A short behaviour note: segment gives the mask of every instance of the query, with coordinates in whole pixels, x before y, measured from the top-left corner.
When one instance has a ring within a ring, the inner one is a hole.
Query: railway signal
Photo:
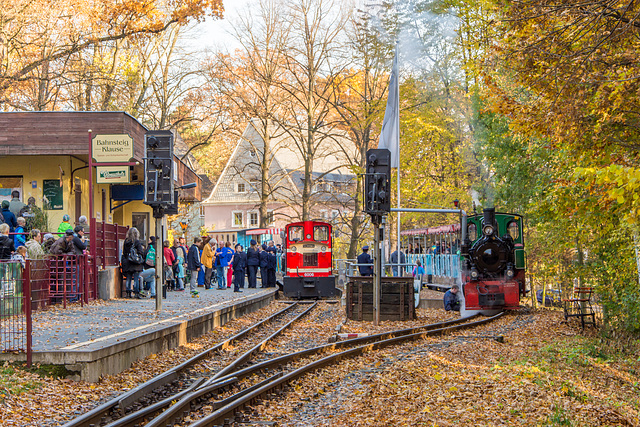
[[[365,181],[365,212],[373,216],[378,217],[390,212],[391,208],[390,204],[391,200],[390,182],[391,172],[391,154],[389,149],[368,149],[367,154]]]
[[[145,184],[144,203],[155,208],[167,207],[174,204],[173,156],[173,132],[165,130],[148,131],[145,137],[145,154],[144,158],[145,166]]]

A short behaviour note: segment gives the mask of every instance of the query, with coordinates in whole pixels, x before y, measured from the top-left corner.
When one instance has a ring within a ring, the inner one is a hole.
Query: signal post
[[[145,137],[145,154],[144,158],[145,172],[145,186],[144,203],[152,207],[155,220],[156,252],[156,258],[155,262],[156,310],[161,311],[163,292],[162,286],[163,268],[163,239],[162,220],[165,214],[165,210],[177,205],[177,196],[175,195],[173,175],[173,132],[166,130],[148,131]]]
[[[380,310],[381,278],[384,272],[382,270],[382,247],[384,240],[384,227],[386,214],[390,211],[390,194],[391,158],[390,150],[386,149],[371,149],[367,151],[367,157],[365,179],[365,212],[371,215],[371,219],[374,226],[374,265],[373,288],[373,297],[374,325],[378,325],[380,321]]]

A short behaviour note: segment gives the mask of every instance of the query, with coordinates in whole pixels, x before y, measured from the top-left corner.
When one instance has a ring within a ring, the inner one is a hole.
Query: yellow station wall
[[[22,200],[26,203],[29,197],[35,197],[38,208],[43,206],[43,180],[62,179],[63,210],[48,210],[50,231],[56,231],[64,214],[70,214],[72,225],[76,219],[75,204],[74,178],[79,178],[82,191],[80,215],[89,216],[89,201],[88,168],[77,170],[71,175],[73,170],[86,165],[83,160],[67,156],[0,156],[1,176],[22,176]],[[95,184],[95,170],[93,176],[94,216],[100,220],[127,226],[131,226],[132,212],[148,212],[150,220],[152,220],[152,210],[140,201],[131,202],[110,212],[110,192],[108,184]],[[102,212],[102,189],[106,190],[106,212]],[[124,202],[115,201],[111,203],[112,208]],[[34,180],[37,184],[37,188],[31,188]]]

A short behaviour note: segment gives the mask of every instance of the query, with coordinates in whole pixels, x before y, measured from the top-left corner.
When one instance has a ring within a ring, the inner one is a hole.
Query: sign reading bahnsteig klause
[[[92,154],[93,158],[96,163],[114,163],[129,162],[134,154],[134,142],[132,137],[127,134],[98,134],[93,137],[92,142]]]

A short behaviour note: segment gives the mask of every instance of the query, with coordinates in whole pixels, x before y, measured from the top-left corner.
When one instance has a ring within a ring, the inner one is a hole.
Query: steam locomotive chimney
[[[486,225],[494,225],[495,223],[495,208],[491,207],[493,208],[484,208],[483,211],[483,224]]]

